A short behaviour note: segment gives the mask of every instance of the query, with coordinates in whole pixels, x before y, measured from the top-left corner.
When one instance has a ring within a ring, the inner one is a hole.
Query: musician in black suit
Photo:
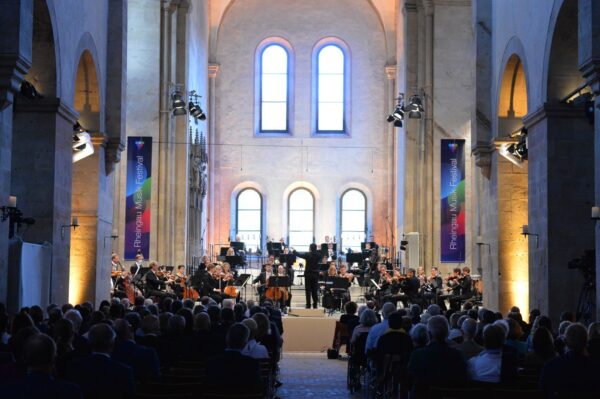
[[[259,364],[258,360],[241,354],[242,350],[246,347],[250,333],[247,327],[241,323],[236,323],[229,328],[226,337],[226,348],[225,352],[213,358],[209,359],[206,377],[207,385],[210,391],[215,390],[222,393],[224,387],[231,387],[231,377],[235,375],[235,385],[245,392],[251,392],[260,388],[261,381]]]
[[[158,270],[158,262],[151,262],[149,266],[150,266],[150,271],[147,272],[145,276],[146,280],[146,297],[154,296],[161,297],[169,296],[176,299],[176,295],[162,291],[166,288],[167,282],[161,278],[157,276]]]
[[[316,309],[318,305],[318,295],[319,263],[322,258],[322,254],[317,250],[317,246],[315,243],[311,243],[309,247],[309,252],[305,253],[299,253],[295,251],[293,253],[298,257],[305,259],[306,263],[304,274],[305,280],[306,309],[311,307],[311,296],[312,298],[312,307]]]
[[[92,349],[92,354],[87,356],[77,358],[67,365],[67,378],[79,385],[86,399],[105,398],[132,398],[135,390],[133,369],[117,361],[111,359],[110,355],[114,347],[115,333],[109,325],[100,323],[93,326],[89,331],[89,338]]]
[[[437,267],[432,267],[430,274],[430,276],[426,279],[425,283],[421,285],[421,295],[424,304],[435,303],[437,302],[437,296],[442,293],[443,289],[443,281],[440,275]]]
[[[460,310],[461,302],[471,298],[473,296],[472,283],[472,279],[470,275],[470,268],[466,266],[462,270],[462,277],[459,278],[458,281],[457,289],[452,290],[457,293],[452,295],[449,300],[451,309]]]
[[[274,276],[272,264],[268,263],[264,265],[264,271],[259,274],[253,281],[253,283],[257,288],[259,295],[260,300],[262,303],[267,286],[270,277]]]
[[[143,255],[139,254],[138,253],[135,257],[135,263],[131,265],[130,270],[131,275],[134,277],[139,273],[140,269],[144,267],[143,262],[144,260]]]
[[[411,268],[407,270],[407,277],[406,277],[400,281],[400,289],[403,293],[393,296],[395,301],[402,301],[404,308],[408,308],[408,300],[412,303],[419,303],[418,295],[420,284],[419,280],[416,276],[415,269]]]

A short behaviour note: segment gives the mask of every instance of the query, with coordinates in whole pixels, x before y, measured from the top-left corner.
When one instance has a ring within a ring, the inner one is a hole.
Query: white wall
[[[265,235],[276,238],[287,235],[287,193],[297,186],[308,186],[316,196],[315,238],[318,243],[327,234],[339,236],[337,216],[340,196],[344,187],[360,185],[373,200],[367,204],[373,216],[371,229],[377,241],[384,243],[393,200],[389,196],[387,160],[394,152],[384,144],[387,130],[385,119],[389,111],[386,107],[386,48],[385,35],[377,13],[367,2],[335,0],[325,2],[318,0],[297,1],[285,0],[248,0],[234,2],[225,14],[216,41],[215,61],[221,66],[216,81],[216,136],[215,183],[211,195],[215,204],[214,218],[209,223],[211,243],[226,242],[234,226],[230,222],[232,216],[231,197],[233,191],[253,182],[261,188],[266,212]],[[351,110],[349,119],[351,136],[338,138],[311,137],[311,96],[313,48],[320,39],[332,36],[342,39],[350,49]],[[293,48],[294,76],[294,111],[290,114],[293,136],[280,138],[255,137],[255,51],[260,42],[271,35],[285,38]]]

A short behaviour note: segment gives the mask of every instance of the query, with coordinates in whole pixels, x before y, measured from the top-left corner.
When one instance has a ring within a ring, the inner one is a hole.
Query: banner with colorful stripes
[[[441,262],[452,262],[461,263],[465,261],[465,212],[465,165],[464,150],[465,140],[443,139],[441,143],[441,173],[440,177],[441,185],[440,191],[441,207],[440,237],[441,249]]]
[[[125,260],[134,259],[138,251],[143,255],[145,260],[149,258],[150,239],[151,201],[151,180],[152,158],[152,137],[128,137],[127,148],[127,165],[125,226],[124,255]]]

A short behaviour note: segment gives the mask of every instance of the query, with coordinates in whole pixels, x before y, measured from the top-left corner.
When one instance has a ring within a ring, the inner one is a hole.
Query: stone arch
[[[77,55],[73,70],[75,71],[72,82],[75,82],[73,96],[73,104],[75,109],[79,112],[83,122],[89,125],[81,124],[89,130],[98,132],[104,130],[104,100],[103,93],[101,89],[103,87],[101,69],[98,63],[98,54],[94,39],[89,32],[85,32],[80,39],[75,54]]]
[[[528,225],[528,204],[529,198],[527,160],[517,164],[513,163],[500,151],[500,156],[495,157],[495,163],[498,196],[497,211],[497,261],[498,268],[497,273],[491,273],[491,279],[498,278],[498,306],[500,311],[507,312],[511,306],[517,305],[527,314],[529,306],[529,252],[528,241],[523,239],[520,233],[523,225]],[[527,115],[529,108],[529,95],[527,73],[527,65],[523,57],[523,49],[519,40],[513,37],[507,47],[499,75],[497,103],[495,109],[496,117],[494,121],[497,141],[511,141],[511,134],[523,127],[523,118]]]
[[[512,66],[515,73],[515,67],[518,61],[519,65],[516,72],[522,75],[524,82],[523,88],[525,93],[530,93],[529,82],[529,70],[524,48],[521,41],[518,37],[513,36],[508,42],[505,48],[500,66],[498,72],[496,87],[496,92],[495,103],[492,109],[494,113],[493,124],[493,131],[495,138],[504,135],[499,129],[498,122],[501,97],[507,93],[503,90],[503,81],[510,86],[509,79],[515,76],[506,73],[512,69],[507,69],[507,66]],[[526,107],[524,116],[530,108],[530,96],[527,96],[523,105]],[[513,105],[515,100],[513,95]],[[508,102],[505,98],[503,102]],[[524,93],[521,89],[520,93]]]
[[[584,80],[579,70],[578,61],[578,51],[579,33],[577,28],[578,24],[578,0],[562,0],[556,2],[552,13],[546,41],[542,87],[542,98],[549,102],[558,102],[565,98],[577,88],[584,84]]]
[[[55,26],[51,12],[46,0],[35,0],[33,8],[33,26],[32,49],[32,65],[25,78],[29,82],[33,84],[37,91],[45,97],[59,97],[59,72],[58,64],[60,60],[58,49],[56,41]]]
[[[108,265],[110,248],[97,244],[109,235],[110,227],[101,215],[104,213],[105,204],[100,200],[100,192],[105,171],[104,164],[104,153],[105,135],[101,133],[103,117],[98,64],[95,57],[95,47],[90,34],[86,33],[81,38],[77,52],[79,56],[76,64],[73,88],[73,106],[79,114],[79,123],[91,136],[94,153],[78,161],[73,164],[71,207],[72,217],[78,217],[79,228],[71,234],[71,249],[69,295],[69,300],[75,304],[87,300],[95,302],[104,297],[110,287],[105,286],[106,279],[102,278],[104,264]]]

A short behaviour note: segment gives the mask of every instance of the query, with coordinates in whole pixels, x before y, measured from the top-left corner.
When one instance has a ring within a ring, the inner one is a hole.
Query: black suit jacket
[[[153,290],[160,290],[165,288],[165,284],[164,281],[160,280],[152,271],[149,271],[146,275],[146,284],[148,289]]]
[[[259,386],[261,385],[260,369],[258,360],[243,355],[237,351],[227,350],[222,354],[218,355],[209,360],[208,365],[206,379],[208,386],[216,388],[223,388],[231,385],[233,375],[236,386],[243,387],[246,389]]]
[[[159,358],[155,349],[143,346],[131,341],[122,341],[118,340],[115,345],[111,358],[132,368],[137,381],[157,380],[160,375],[159,369],[160,367]]]
[[[306,263],[305,270],[305,276],[310,275],[314,275],[318,274],[319,270],[319,264],[323,257],[321,252],[317,251],[313,252],[299,253],[295,251],[293,253],[298,257],[305,259]]]
[[[23,381],[0,388],[0,397],[4,398],[19,399],[82,399],[82,393],[78,386],[69,382],[58,380],[49,375],[40,373],[29,373]]]
[[[126,399],[133,396],[135,390],[133,370],[129,367],[102,354],[93,353],[92,355],[81,357],[76,359],[67,366],[67,379],[79,385],[86,399],[102,399],[106,398],[117,399]]]

